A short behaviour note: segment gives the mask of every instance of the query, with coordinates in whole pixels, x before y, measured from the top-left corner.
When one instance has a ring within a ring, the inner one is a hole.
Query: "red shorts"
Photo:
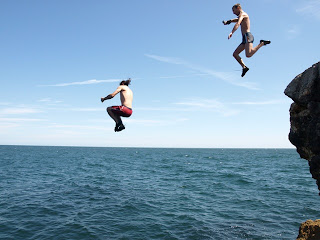
[[[132,109],[125,106],[112,106],[111,108],[112,112],[120,116],[125,117],[130,117],[132,113]]]

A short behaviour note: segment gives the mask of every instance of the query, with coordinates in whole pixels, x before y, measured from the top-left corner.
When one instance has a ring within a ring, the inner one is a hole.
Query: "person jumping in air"
[[[243,35],[241,44],[236,49],[233,54],[234,57],[239,63],[242,67],[242,73],[241,77],[243,77],[249,69],[244,63],[240,56],[239,55],[244,49],[247,57],[251,57],[263,46],[271,43],[271,41],[267,40],[260,40],[260,42],[257,46],[253,48],[253,44],[254,38],[250,31],[250,21],[249,17],[247,13],[243,11],[240,4],[235,4],[232,8],[233,13],[238,16],[238,18],[229,20],[227,21],[223,21],[224,26],[225,25],[229,25],[232,21],[236,23],[230,34],[228,35],[228,39],[230,39],[235,31],[239,28],[240,24],[241,25],[241,29],[242,35]]]
[[[101,102],[105,102],[104,101],[112,98],[119,93],[120,93],[121,106],[111,106],[107,108],[107,111],[110,116],[115,122],[116,123],[114,131],[117,132],[121,131],[125,129],[125,127],[122,122],[121,117],[130,117],[132,113],[132,106],[133,94],[131,90],[128,86],[131,81],[130,77],[128,80],[124,80],[120,82],[120,85],[114,92],[103,98],[101,98]]]

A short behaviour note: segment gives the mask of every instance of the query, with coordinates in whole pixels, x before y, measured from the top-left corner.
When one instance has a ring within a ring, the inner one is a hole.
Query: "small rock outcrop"
[[[294,78],[290,84],[286,88],[284,93],[294,101],[290,108],[290,122],[291,126],[289,135],[289,139],[292,144],[296,146],[297,150],[301,158],[307,159],[310,167],[310,172],[315,180],[316,179],[319,191],[320,191],[320,61]]]
[[[299,234],[296,240],[319,240],[320,238],[320,219],[314,221],[310,220],[305,221],[307,222],[302,223],[299,229]]]

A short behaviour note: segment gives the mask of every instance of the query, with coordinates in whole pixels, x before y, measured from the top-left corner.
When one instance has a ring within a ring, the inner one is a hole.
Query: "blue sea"
[[[224,239],[293,239],[297,237],[300,224],[308,219],[319,219],[319,196],[315,181],[311,177],[307,161],[300,158],[294,149],[168,149],[134,148],[48,147],[22,146],[0,146],[0,239],[12,240],[45,239],[104,239],[127,239],[131,240],[168,239]]]

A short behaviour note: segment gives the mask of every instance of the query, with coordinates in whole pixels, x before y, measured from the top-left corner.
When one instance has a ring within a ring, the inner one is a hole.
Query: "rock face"
[[[299,229],[299,234],[297,238],[297,240],[319,240],[320,238],[320,219],[314,221],[310,220],[306,221],[307,222],[302,223]]]
[[[318,188],[320,192],[320,61],[294,78],[290,84],[286,88],[284,93],[294,101],[290,108],[290,119],[291,127],[289,135],[289,139],[292,144],[296,146],[297,150],[301,158],[308,160],[312,177],[317,180]]]

